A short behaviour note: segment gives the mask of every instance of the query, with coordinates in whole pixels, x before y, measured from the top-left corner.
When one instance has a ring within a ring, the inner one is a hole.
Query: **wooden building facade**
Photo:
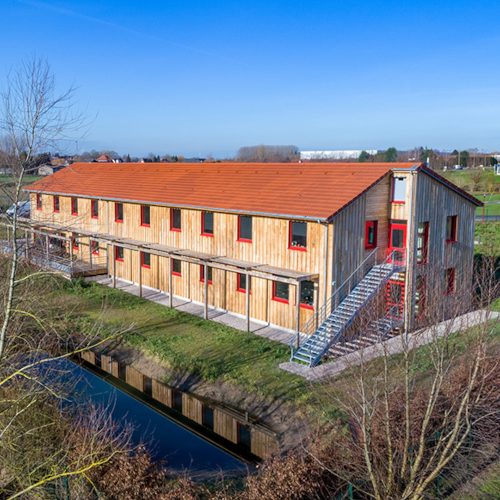
[[[473,254],[475,210],[480,202],[420,164],[362,164],[217,164],[211,165],[127,164],[113,165],[77,164],[25,188],[31,192],[32,222],[38,227],[70,238],[72,254],[86,260],[97,257],[106,260],[110,275],[177,296],[241,315],[289,330],[298,331],[368,256],[375,254],[379,264],[395,249],[402,249],[407,270],[391,281],[394,287],[402,283],[401,305],[408,311],[406,322],[413,327],[416,307],[423,314],[425,287],[442,286],[448,294],[471,279],[470,263]],[[425,277],[433,268],[432,282]]]

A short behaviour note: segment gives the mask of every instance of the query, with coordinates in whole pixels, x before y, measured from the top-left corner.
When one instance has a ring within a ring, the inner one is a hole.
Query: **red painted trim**
[[[314,306],[313,306],[306,304],[302,303],[301,302],[300,307],[306,309],[314,310]]]
[[[94,219],[99,219],[99,218],[98,214],[96,217],[94,214],[95,203],[98,203],[98,200],[91,200],[91,218]],[[98,212],[98,205],[97,207],[97,214]]]
[[[144,211],[145,205],[141,205],[141,224],[139,224],[143,227],[149,227],[151,226],[150,223],[144,223]],[[151,210],[149,215],[151,216]]]
[[[170,210],[170,231],[178,232],[182,232],[182,216],[181,219],[181,228],[173,228],[173,214],[174,210],[172,207]],[[181,214],[180,210],[179,211]]]
[[[289,304],[289,299],[284,299],[276,297],[275,294],[276,281],[273,281],[272,298],[273,301]]]
[[[214,234],[206,233],[204,233],[205,219],[205,212],[202,212],[201,235],[203,236],[210,237],[214,237]]]
[[[115,247],[115,260],[120,262],[124,262],[124,258],[122,258],[118,257],[119,249],[121,247]]]
[[[56,213],[60,213],[60,209],[55,207],[57,206],[55,205],[59,205],[60,207],[60,199],[58,195],[54,195],[53,198],[53,212]],[[57,199],[57,204],[56,202]]]
[[[141,267],[149,269],[151,268],[151,264],[148,265],[144,263],[144,259],[145,255],[147,252],[141,252]],[[151,260],[151,255],[150,257]],[[150,255],[152,254],[148,254]]]
[[[242,275],[243,274],[239,273],[237,275],[237,287],[236,291],[241,293],[245,293],[246,295],[246,288],[242,288],[240,284],[240,279]],[[251,287],[251,277],[247,275],[247,278],[250,278],[250,284],[249,282],[250,287],[250,291],[249,289],[250,295],[252,294]]]
[[[72,196],[71,201],[71,215],[76,216],[78,216],[78,206],[76,207],[77,209],[75,213],[75,199],[76,201],[76,205],[78,205],[78,198],[73,198]]]
[[[305,247],[301,247],[291,246],[292,236],[292,225],[294,221],[289,221],[289,234],[288,249],[292,250],[303,251],[307,251],[307,246]]]
[[[237,241],[247,243],[252,243],[253,241],[252,239],[242,238],[241,237],[241,220],[242,216],[238,216],[238,236]],[[252,231],[253,229],[253,219],[252,221]]]
[[[119,223],[123,223],[124,222],[123,219],[118,219],[118,205],[122,205],[122,218],[123,216],[123,203],[115,203],[115,222]]]
[[[172,262],[172,269],[171,271],[173,276],[177,276],[181,277],[182,275],[182,273],[180,272],[177,272],[173,271],[173,261],[176,259],[173,259]],[[178,261],[181,263],[181,270],[182,272],[182,261]]]
[[[377,247],[377,239],[378,233],[377,235],[378,227],[378,221],[366,221],[365,224],[365,249],[372,249]],[[370,226],[374,228],[374,244],[367,244],[368,240],[369,230]]]
[[[446,238],[445,243],[452,243],[457,242],[457,226],[458,218],[457,214],[452,216],[447,216],[445,231],[447,231],[448,219],[449,218],[453,219],[452,220],[452,235],[451,233],[452,238],[451,239],[447,239]]]

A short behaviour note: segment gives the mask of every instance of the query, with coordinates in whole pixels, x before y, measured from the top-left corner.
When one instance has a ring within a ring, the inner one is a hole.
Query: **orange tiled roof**
[[[98,163],[74,163],[68,167],[27,187],[27,191],[59,194],[124,201],[235,212],[240,212],[328,220],[389,174],[392,169],[409,169],[415,164],[409,163],[310,163],[305,164],[285,163],[217,163],[213,164],[131,163],[114,164]]]

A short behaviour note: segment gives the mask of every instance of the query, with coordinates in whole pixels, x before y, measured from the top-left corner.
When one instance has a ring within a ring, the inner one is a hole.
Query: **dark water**
[[[123,419],[134,427],[132,439],[135,445],[144,441],[156,460],[165,459],[167,467],[176,470],[188,469],[196,472],[221,470],[226,472],[244,468],[244,463],[142,403],[80,366],[69,361],[64,361],[64,369],[72,372],[78,379],[74,393],[78,399],[78,404],[83,404],[87,401],[108,406],[114,419],[119,420]]]

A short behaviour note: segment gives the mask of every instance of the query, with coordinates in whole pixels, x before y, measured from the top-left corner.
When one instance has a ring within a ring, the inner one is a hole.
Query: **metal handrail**
[[[291,350],[291,360],[295,354],[320,327],[324,324],[327,319],[336,309],[342,305],[344,301],[359,284],[372,268],[376,266],[376,255],[377,249],[374,249],[363,262],[335,292],[322,307],[317,312],[297,333],[289,343]],[[333,338],[327,338],[327,332],[320,332],[320,339],[325,342],[325,346],[315,358],[310,357],[310,361],[309,366],[313,366],[321,359],[332,343],[336,342],[342,334],[352,323],[357,315],[353,315]],[[389,252],[388,256],[380,266],[380,272],[382,272],[382,266],[391,265],[393,273],[398,268],[404,266],[406,255],[405,249],[397,249]],[[374,264],[364,273],[364,266],[375,256]],[[363,270],[361,278],[357,280],[352,279],[361,271],[359,270]],[[365,301],[369,301],[377,290],[375,290]],[[303,336],[303,342],[300,341]]]

